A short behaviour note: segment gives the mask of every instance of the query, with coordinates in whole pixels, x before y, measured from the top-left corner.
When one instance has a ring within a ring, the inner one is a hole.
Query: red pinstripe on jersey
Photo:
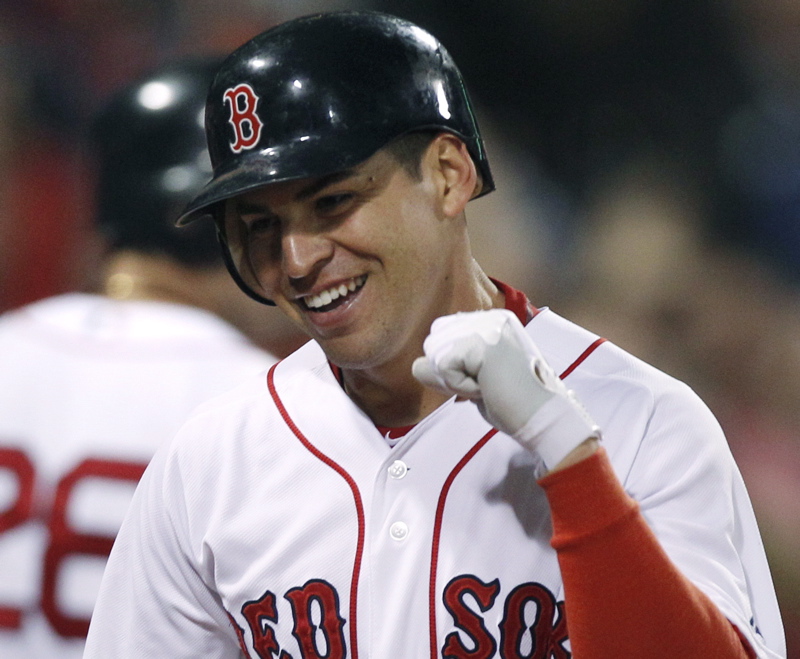
[[[349,636],[352,659],[358,659],[357,630],[357,595],[365,538],[365,518],[363,504],[358,487],[353,478],[337,463],[317,449],[303,434],[292,420],[285,408],[279,396],[274,383],[275,364],[269,370],[267,380],[269,392],[283,420],[304,446],[316,457],[335,471],[346,481],[352,492],[358,520],[358,531],[357,546],[352,575],[349,609]]]
[[[451,486],[458,474],[486,443],[496,434],[497,430],[493,429],[481,438],[464,456],[449,475],[442,489],[437,506],[431,556],[431,569],[429,585],[429,622],[431,659],[436,659],[438,655],[438,644],[436,636],[436,583],[438,556],[442,519],[447,496]],[[559,377],[563,379],[570,375],[598,347],[606,340],[600,337],[590,345]],[[517,307],[510,309],[519,314],[519,305],[511,305]],[[509,300],[508,291],[505,298]]]
[[[442,520],[447,497],[451,486],[458,474],[487,442],[499,431],[492,429],[481,438],[462,458],[448,476],[442,488],[437,505],[435,517],[431,559],[431,570],[429,584],[429,622],[431,658],[436,659],[438,650],[436,634],[436,581],[438,561],[438,554],[440,541]]]
[[[589,355],[603,343],[606,342],[606,338],[598,338],[559,376],[562,380],[569,376]]]

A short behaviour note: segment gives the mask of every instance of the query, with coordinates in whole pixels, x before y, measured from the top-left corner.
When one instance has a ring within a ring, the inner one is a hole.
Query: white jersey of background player
[[[471,257],[464,214],[468,200],[494,187],[462,80],[442,45],[415,25],[379,14],[344,11],[292,21],[254,38],[226,59],[208,95],[207,130],[216,177],[186,210],[184,222],[211,212],[223,235],[233,275],[249,295],[274,303],[315,339],[248,384],[202,406],[152,462],[143,478],[109,561],[87,641],[87,657],[275,657],[280,658],[565,657],[782,657],[786,649],[774,590],[749,499],[720,429],[707,408],[686,386],[545,309],[536,311],[520,292],[487,277]]]
[[[82,656],[85,634],[107,555],[141,473],[160,443],[172,436],[194,406],[269,367],[276,359],[250,342],[240,331],[211,311],[233,293],[213,234],[175,234],[173,211],[209,175],[198,156],[205,149],[203,132],[195,121],[202,109],[214,62],[192,61],[165,68],[116,96],[98,121],[97,142],[99,161],[99,221],[111,247],[104,263],[107,295],[74,293],[43,300],[0,316],[0,656],[4,659],[44,659]],[[180,165],[184,173],[203,177],[184,190],[163,188],[162,175]]]

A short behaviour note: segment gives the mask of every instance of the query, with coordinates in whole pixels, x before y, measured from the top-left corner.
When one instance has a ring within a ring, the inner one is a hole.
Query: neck
[[[413,425],[432,412],[450,397],[423,386],[411,375],[411,360],[396,367],[396,372],[387,372],[386,368],[378,372],[371,372],[359,370],[344,370],[342,373],[345,390],[352,400],[378,425],[394,427]]]
[[[189,268],[167,258],[133,251],[123,251],[111,255],[107,262],[103,282],[103,293],[109,297],[120,300],[149,300],[194,306],[214,311],[206,287],[214,276],[213,272]]]
[[[426,329],[418,338],[415,353],[402,355],[388,363],[372,369],[342,369],[342,376],[345,389],[351,398],[376,424],[389,427],[412,425],[429,415],[451,397],[420,384],[412,375],[411,368],[414,359],[423,355],[422,343],[427,335]],[[505,297],[475,263],[475,271],[470,290],[446,311],[434,314],[430,322],[439,316],[460,311],[471,311],[505,307]]]

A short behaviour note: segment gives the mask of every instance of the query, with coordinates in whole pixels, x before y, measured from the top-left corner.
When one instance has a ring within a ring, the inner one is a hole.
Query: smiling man
[[[687,387],[549,310],[535,308],[522,293],[486,275],[471,255],[465,212],[468,201],[493,190],[494,182],[463,81],[452,59],[434,37],[409,22],[373,12],[335,12],[290,21],[252,39],[225,60],[208,95],[206,127],[215,176],[181,216],[181,224],[209,216],[215,221],[230,273],[247,295],[278,307],[313,339],[261,377],[198,409],[148,468],[111,556],[89,635],[86,657],[258,657],[262,658],[579,657],[784,657],[783,632],[770,576],[750,502],[721,431],[708,409]]]

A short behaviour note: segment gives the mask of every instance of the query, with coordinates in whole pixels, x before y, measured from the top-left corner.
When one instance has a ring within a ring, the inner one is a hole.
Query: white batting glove
[[[486,420],[495,428],[513,437],[528,450],[538,453],[548,468],[554,467],[575,448],[590,437],[600,438],[600,431],[581,405],[547,363],[515,314],[505,309],[492,309],[487,311],[465,312],[437,318],[423,346],[425,356],[416,359],[412,368],[413,375],[422,383],[448,394],[453,394],[472,400]]]

